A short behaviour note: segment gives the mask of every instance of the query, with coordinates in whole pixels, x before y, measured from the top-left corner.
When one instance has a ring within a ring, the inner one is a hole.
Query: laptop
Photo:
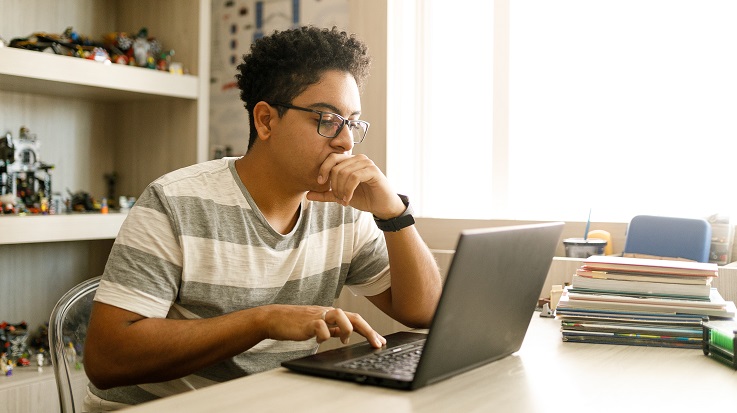
[[[428,333],[400,332],[385,336],[388,344],[380,349],[375,349],[365,342],[283,362],[283,366],[295,372],[392,388],[411,390],[426,386],[505,357],[519,350],[541,294],[564,224],[550,223],[489,228],[462,231],[444,285],[439,303]]]

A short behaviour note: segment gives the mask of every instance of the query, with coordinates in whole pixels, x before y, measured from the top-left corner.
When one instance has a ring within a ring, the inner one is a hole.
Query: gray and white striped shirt
[[[345,284],[354,294],[368,296],[381,293],[390,287],[388,258],[383,235],[374,223],[371,214],[333,203],[303,201],[297,223],[288,235],[279,234],[266,221],[238,176],[234,167],[235,157],[190,166],[165,175],[149,185],[129,213],[114,244],[95,300],[150,317],[182,319],[208,318],[244,309],[275,303],[331,306]],[[138,403],[277,367],[281,361],[316,352],[317,346],[315,339],[304,342],[266,340],[246,352],[181,379],[169,382],[117,388],[105,391],[90,386],[90,390],[103,399],[125,403]]]

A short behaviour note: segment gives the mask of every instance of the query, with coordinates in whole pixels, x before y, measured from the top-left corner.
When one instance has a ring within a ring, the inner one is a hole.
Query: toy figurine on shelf
[[[8,358],[6,353],[2,353],[0,357],[0,367],[2,370],[3,375],[8,376],[12,376],[14,364],[10,358]]]
[[[86,58],[88,59],[107,64],[111,64],[111,59],[108,53],[104,48],[100,47],[96,47],[90,52],[86,52]]]
[[[161,55],[162,48],[160,42],[153,37],[148,37],[148,29],[145,27],[140,29],[135,38],[132,45],[134,59],[137,66],[155,69],[157,66],[157,57]]]
[[[31,134],[26,126],[20,128],[19,139],[14,139],[9,131],[0,138],[0,197],[0,201],[4,204],[10,202],[10,196],[15,197],[14,211],[19,212],[27,211],[33,213],[41,213],[41,208],[42,198],[48,198],[51,194],[51,175],[49,171],[55,166],[41,162],[39,156],[40,143],[38,142],[35,134]]]
[[[70,206],[69,204],[70,211],[82,212],[95,211],[100,209],[100,207],[95,205],[95,203],[99,205],[91,195],[87,192],[81,191],[73,193],[68,189],[67,190],[70,196]]]
[[[116,191],[116,187],[118,179],[118,174],[114,171],[103,175],[107,188],[107,194],[106,198],[108,199],[108,203],[111,208],[115,208]]]
[[[68,366],[74,366],[77,370],[81,369],[81,365],[78,359],[78,354],[72,342],[69,342],[65,349],[65,356]]]
[[[138,33],[133,42],[132,46],[135,63],[137,66],[144,67],[148,65],[148,58],[153,54],[152,45],[148,38],[147,32],[147,28],[142,28]]]
[[[39,372],[42,372],[45,361],[44,359],[45,357],[44,349],[42,347],[36,355],[36,362],[37,368]]]
[[[67,27],[64,32],[60,34],[56,34],[41,32],[36,32],[25,38],[17,38],[11,39],[9,46],[11,47],[39,51],[49,51],[57,54],[71,56],[78,56],[79,50],[85,50],[90,51],[95,47],[101,46],[101,44],[93,41],[89,38],[74,31],[72,27]]]
[[[111,32],[103,35],[103,42],[106,49],[110,51],[111,61],[114,63],[127,65],[129,63],[132,52],[133,39],[125,32]]]
[[[53,34],[42,32],[36,32],[27,37],[12,39],[9,45],[11,47],[44,52],[51,52],[56,54],[77,57],[106,63],[122,64],[161,70],[179,74],[184,73],[180,62],[171,62],[173,50],[164,53],[161,43],[154,37],[149,36],[147,27],[143,27],[133,37],[125,32],[111,32],[103,35],[101,41],[95,41],[74,31],[72,27],[68,27],[62,34]]]
[[[23,322],[16,324],[11,324],[3,321],[0,325],[0,345],[6,356],[9,361],[13,362],[14,367],[19,360],[22,365],[25,361],[23,359],[28,352],[28,333],[27,324]]]
[[[15,205],[18,203],[14,194],[5,194],[0,196],[0,215],[5,214],[14,214],[16,211]]]

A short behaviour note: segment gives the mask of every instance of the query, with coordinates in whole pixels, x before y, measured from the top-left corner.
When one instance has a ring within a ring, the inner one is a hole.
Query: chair
[[[711,225],[704,219],[667,217],[644,215],[638,215],[631,220],[627,232],[624,250],[624,254],[641,254],[672,258],[682,258],[700,262],[708,262],[711,243]]]
[[[94,294],[99,285],[101,277],[98,276],[87,280],[74,287],[59,299],[50,316],[48,333],[51,357],[58,391],[61,413],[75,412],[74,398],[71,377],[71,371],[80,360],[89,321]]]

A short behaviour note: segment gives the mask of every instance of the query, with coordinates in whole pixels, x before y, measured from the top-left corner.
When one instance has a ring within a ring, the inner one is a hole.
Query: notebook
[[[375,349],[365,342],[283,362],[283,366],[295,372],[398,389],[415,389],[423,387],[508,356],[519,349],[540,296],[564,223],[549,223],[490,228],[462,231],[444,284],[443,291],[428,334],[416,332],[400,332],[388,335],[386,347]],[[397,371],[390,372],[384,367],[377,367],[375,358],[384,363],[390,360],[389,367],[402,367]],[[414,360],[415,366],[403,366],[407,360]]]

